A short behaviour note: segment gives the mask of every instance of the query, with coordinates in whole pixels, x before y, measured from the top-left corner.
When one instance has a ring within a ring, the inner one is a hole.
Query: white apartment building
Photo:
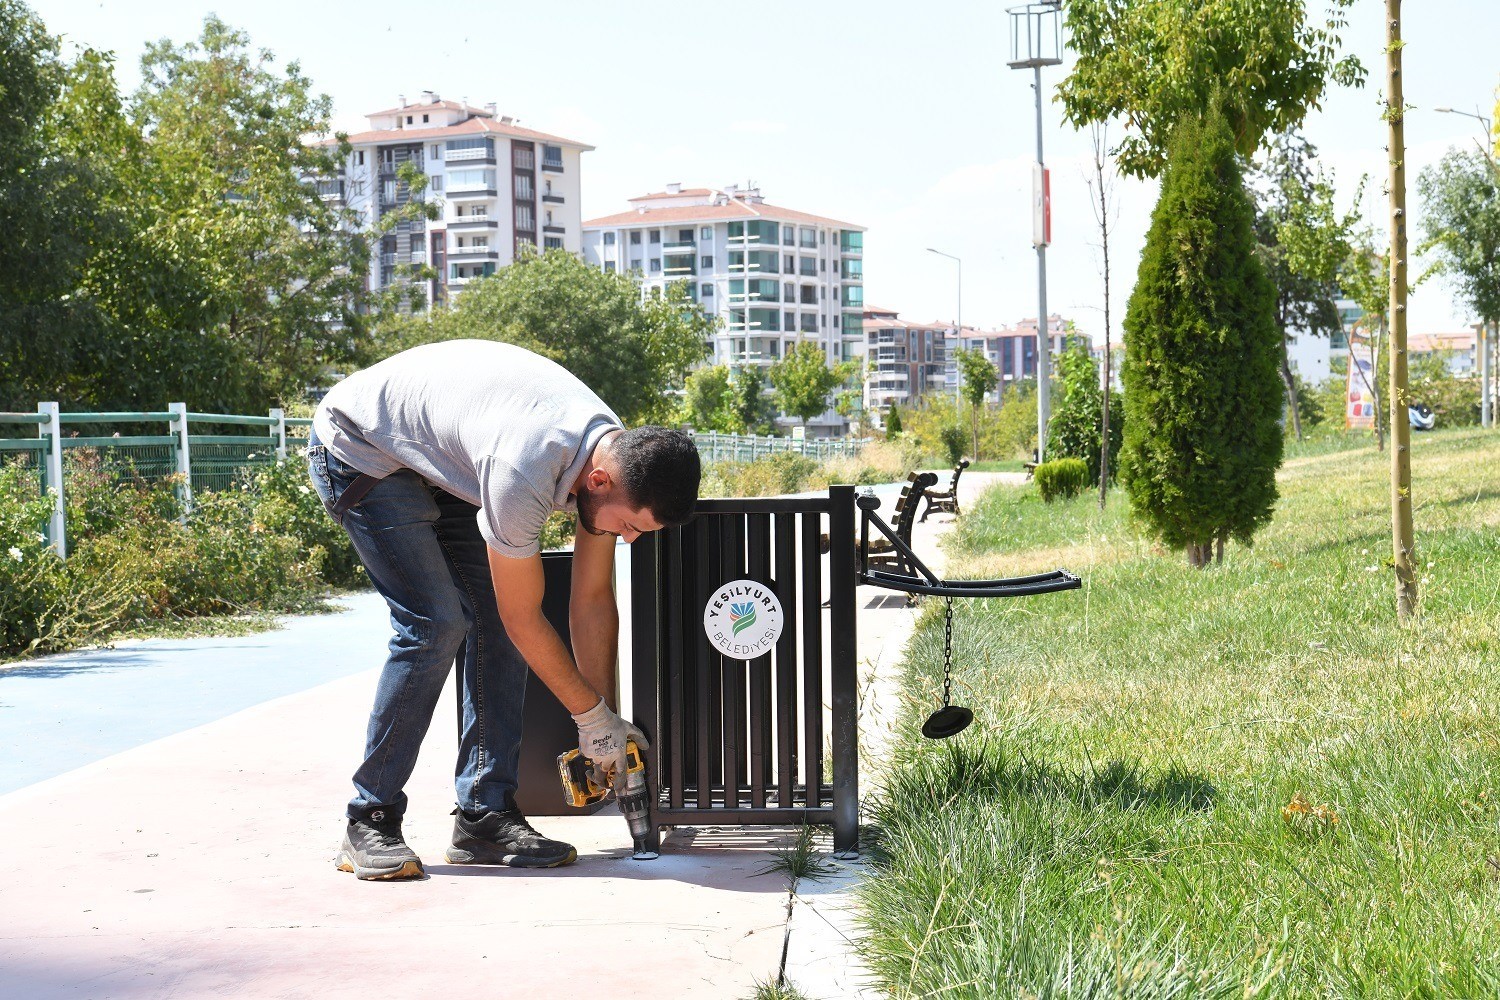
[[[399,264],[430,264],[438,275],[427,287],[428,303],[443,301],[473,279],[491,273],[513,261],[521,244],[580,252],[582,237],[580,206],[580,156],[594,146],[518,126],[513,118],[499,115],[493,102],[481,108],[443,99],[429,90],[414,104],[401,97],[398,106],[368,114],[369,130],[347,136],[352,149],[338,176],[317,181],[324,198],[358,211],[363,224],[374,228],[383,216],[412,201],[413,193],[398,176],[398,168],[410,162],[425,174],[428,188],[420,197],[442,208],[437,220],[403,221],[382,238],[371,260],[371,286],[378,289],[392,284]]]
[[[862,252],[864,227],[767,203],[757,187],[685,188],[674,182],[663,191],[631,198],[629,211],[584,221],[582,247],[585,261],[608,271],[636,273],[647,289],[682,281],[701,308],[724,321],[714,340],[710,363],[770,366],[801,340],[819,344],[830,363],[864,357]],[[825,434],[841,432],[844,421],[831,411],[810,422],[809,431]]]

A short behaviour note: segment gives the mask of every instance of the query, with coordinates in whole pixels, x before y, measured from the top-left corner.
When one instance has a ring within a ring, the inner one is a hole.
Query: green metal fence
[[[305,438],[311,419],[286,417],[279,409],[262,416],[189,412],[183,403],[172,403],[163,411],[61,412],[56,403],[43,402],[34,413],[0,413],[0,461],[23,463],[38,470],[42,495],[52,494],[55,508],[47,529],[48,541],[66,556],[65,496],[68,478],[91,471],[116,479],[138,479],[155,482],[177,475],[185,509],[191,509],[193,493],[229,488],[242,472],[270,466]],[[8,436],[17,432],[23,435],[35,427],[35,436]]]
[[[711,432],[694,434],[693,438],[704,462],[729,461],[749,462],[785,451],[819,459],[856,455],[869,439],[803,439],[775,436],[722,434]]]

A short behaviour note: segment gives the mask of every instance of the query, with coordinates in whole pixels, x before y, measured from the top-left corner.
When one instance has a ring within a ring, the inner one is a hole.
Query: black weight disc
[[[923,725],[921,731],[924,736],[930,739],[942,739],[950,737],[962,731],[972,722],[973,714],[969,709],[959,706],[948,706],[936,710]]]

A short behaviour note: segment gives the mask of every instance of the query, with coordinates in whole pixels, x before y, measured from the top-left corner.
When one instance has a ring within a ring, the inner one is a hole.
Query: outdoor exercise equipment
[[[796,497],[701,500],[690,523],[645,535],[631,546],[632,718],[653,740],[647,764],[652,826],[644,847],[658,851],[660,830],[679,826],[832,825],[835,855],[851,856],[858,850],[856,588],[860,583],[909,594],[952,598],[1018,596],[1078,588],[1078,578],[1063,571],[1008,580],[950,581],[939,580],[877,511],[881,502],[874,496],[857,497],[854,486],[833,486],[824,494]],[[927,721],[926,734],[938,739],[959,732],[973,718],[967,709],[951,704],[952,646],[950,617],[945,640],[945,704]],[[887,539],[900,556],[893,571],[870,566],[872,531]]]

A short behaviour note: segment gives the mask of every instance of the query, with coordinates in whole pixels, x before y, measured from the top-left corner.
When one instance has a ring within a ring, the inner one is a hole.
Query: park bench
[[[938,492],[928,490],[924,493],[926,504],[920,520],[925,522],[928,515],[934,511],[952,513],[956,518],[960,513],[957,497],[957,489],[962,471],[971,464],[966,460],[960,459],[954,467],[949,487],[946,491]]]
[[[894,529],[899,538],[909,546],[918,503],[928,488],[936,484],[937,476],[932,473],[911,472],[902,490],[895,505]],[[894,544],[886,538],[877,537],[869,540],[868,551],[872,565],[884,566],[900,570],[905,563]],[[820,553],[827,554],[830,548],[829,536],[823,533],[820,537]]]

